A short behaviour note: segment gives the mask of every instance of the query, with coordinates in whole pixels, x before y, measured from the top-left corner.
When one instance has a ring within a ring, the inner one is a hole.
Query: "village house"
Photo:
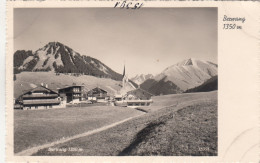
[[[153,95],[153,94],[150,93],[144,90],[139,87],[139,88],[136,89],[131,91],[127,92],[127,95],[126,95],[128,99],[133,100],[150,100]]]
[[[75,85],[71,86],[68,86],[64,88],[59,89],[59,91],[58,91],[60,95],[61,96],[66,97],[67,104],[68,103],[72,103],[72,104],[76,103],[80,103],[80,102],[82,99],[82,94],[83,86],[79,85]]]
[[[91,90],[87,93],[88,100],[93,100],[99,102],[101,102],[105,100],[105,98],[106,100],[108,96],[107,91],[104,90],[98,87],[95,88]]]
[[[127,100],[127,106],[134,106],[132,107],[139,106],[149,106],[152,102],[151,97],[154,95],[144,90],[139,87],[139,88],[136,89],[128,92],[127,93],[125,97]]]
[[[154,101],[150,98],[154,95],[140,88],[137,88],[137,89],[127,92],[127,94],[123,96],[121,95],[116,95],[114,98],[116,107],[117,106],[130,107],[135,107],[133,108],[140,106],[150,106],[150,104]]]
[[[16,103],[20,105],[22,110],[23,108],[24,110],[33,109],[42,109],[55,108],[59,108],[66,107],[66,103],[61,99],[58,93],[48,88],[47,89],[47,85],[45,86],[39,86],[28,91],[17,98]]]

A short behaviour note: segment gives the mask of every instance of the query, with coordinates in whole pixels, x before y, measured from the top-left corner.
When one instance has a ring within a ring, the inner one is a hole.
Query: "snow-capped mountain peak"
[[[190,58],[191,59],[184,60],[166,68],[166,69],[159,74],[152,78],[153,81],[149,80],[150,81],[145,81],[142,85],[147,85],[148,83],[149,87],[154,87],[151,85],[156,85],[157,83],[157,87],[164,87],[162,86],[158,86],[158,83],[162,83],[169,82],[174,84],[183,91],[187,90],[188,89],[193,88],[200,85],[212,77],[217,75],[217,64],[215,64],[211,62],[198,59]]]
[[[185,60],[178,63],[173,66],[191,66],[195,64],[196,64],[196,60],[191,58],[186,60]]]
[[[144,81],[153,77],[153,75],[151,74],[138,74],[132,78],[131,79],[132,81],[139,85],[143,83]]]
[[[167,76],[167,79],[173,82],[183,90],[187,89],[192,88],[201,84],[210,78],[216,75],[217,75],[217,67],[211,63],[210,62],[197,59],[188,59],[169,67],[163,71],[161,76]]]

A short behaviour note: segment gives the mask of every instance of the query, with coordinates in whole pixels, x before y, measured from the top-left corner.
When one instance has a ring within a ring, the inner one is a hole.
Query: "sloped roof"
[[[36,87],[29,91],[32,91],[30,92],[39,91],[45,91],[52,92],[57,94],[59,93],[49,88],[43,86],[39,86],[37,87]]]
[[[82,85],[72,85],[70,86],[66,86],[62,88],[57,89],[59,90],[72,87],[85,87]]]
[[[50,89],[43,86],[39,86],[37,87],[36,87],[26,91],[19,96],[16,98],[18,98],[30,92],[39,91],[46,91],[51,92],[57,94],[59,94],[55,91]]]
[[[137,88],[137,89],[127,92],[127,97],[131,99],[131,100],[134,99],[132,98],[141,100],[145,99],[149,99],[152,97],[150,96],[154,96],[152,94],[140,88]]]
[[[128,93],[127,91],[127,94],[137,91],[142,91],[152,96],[155,96],[153,94],[141,88],[137,88],[137,89],[129,91]]]
[[[36,87],[29,91],[31,92],[40,91],[44,91],[51,92],[51,90],[46,88],[47,87],[39,86],[40,87]]]
[[[94,88],[87,93],[91,93],[95,91],[99,92],[103,92],[107,93],[107,91],[105,91],[105,90],[98,87],[96,87]]]

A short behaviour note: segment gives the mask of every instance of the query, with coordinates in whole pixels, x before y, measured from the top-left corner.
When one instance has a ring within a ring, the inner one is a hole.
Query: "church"
[[[124,66],[122,82],[122,87],[118,93],[115,97],[115,105],[118,106],[134,107],[143,106],[148,106],[153,102],[151,98],[153,95],[150,93],[142,89],[138,86],[139,87],[135,87],[133,83],[130,81],[125,73],[125,66]]]

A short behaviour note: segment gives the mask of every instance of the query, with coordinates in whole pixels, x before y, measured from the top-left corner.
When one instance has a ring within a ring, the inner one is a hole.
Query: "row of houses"
[[[79,103],[84,99],[85,100],[87,99],[94,100],[103,98],[104,100],[107,95],[107,92],[99,88],[95,88],[89,91],[86,96],[84,96],[83,91],[84,86],[78,85],[69,86],[62,88],[57,91],[55,91],[45,86],[42,85],[27,91],[14,100],[15,108],[19,108],[27,110],[28,109],[38,109],[57,108],[61,108],[66,107],[67,104],[70,103],[72,104]]]
[[[84,86],[79,85],[75,85],[69,86],[62,88],[57,91],[55,91],[51,89],[46,86],[41,85],[26,92],[21,95],[16,99],[15,100],[15,108],[18,108],[26,110],[31,109],[37,109],[60,108],[65,108],[68,103],[72,104],[79,103],[86,100],[91,101],[105,102],[112,98],[108,96],[108,92],[98,87],[95,88],[89,91],[85,94],[83,92]],[[140,88],[138,88],[138,89],[130,91],[127,94],[127,99],[134,100],[145,100],[150,99],[152,95],[145,91]]]

